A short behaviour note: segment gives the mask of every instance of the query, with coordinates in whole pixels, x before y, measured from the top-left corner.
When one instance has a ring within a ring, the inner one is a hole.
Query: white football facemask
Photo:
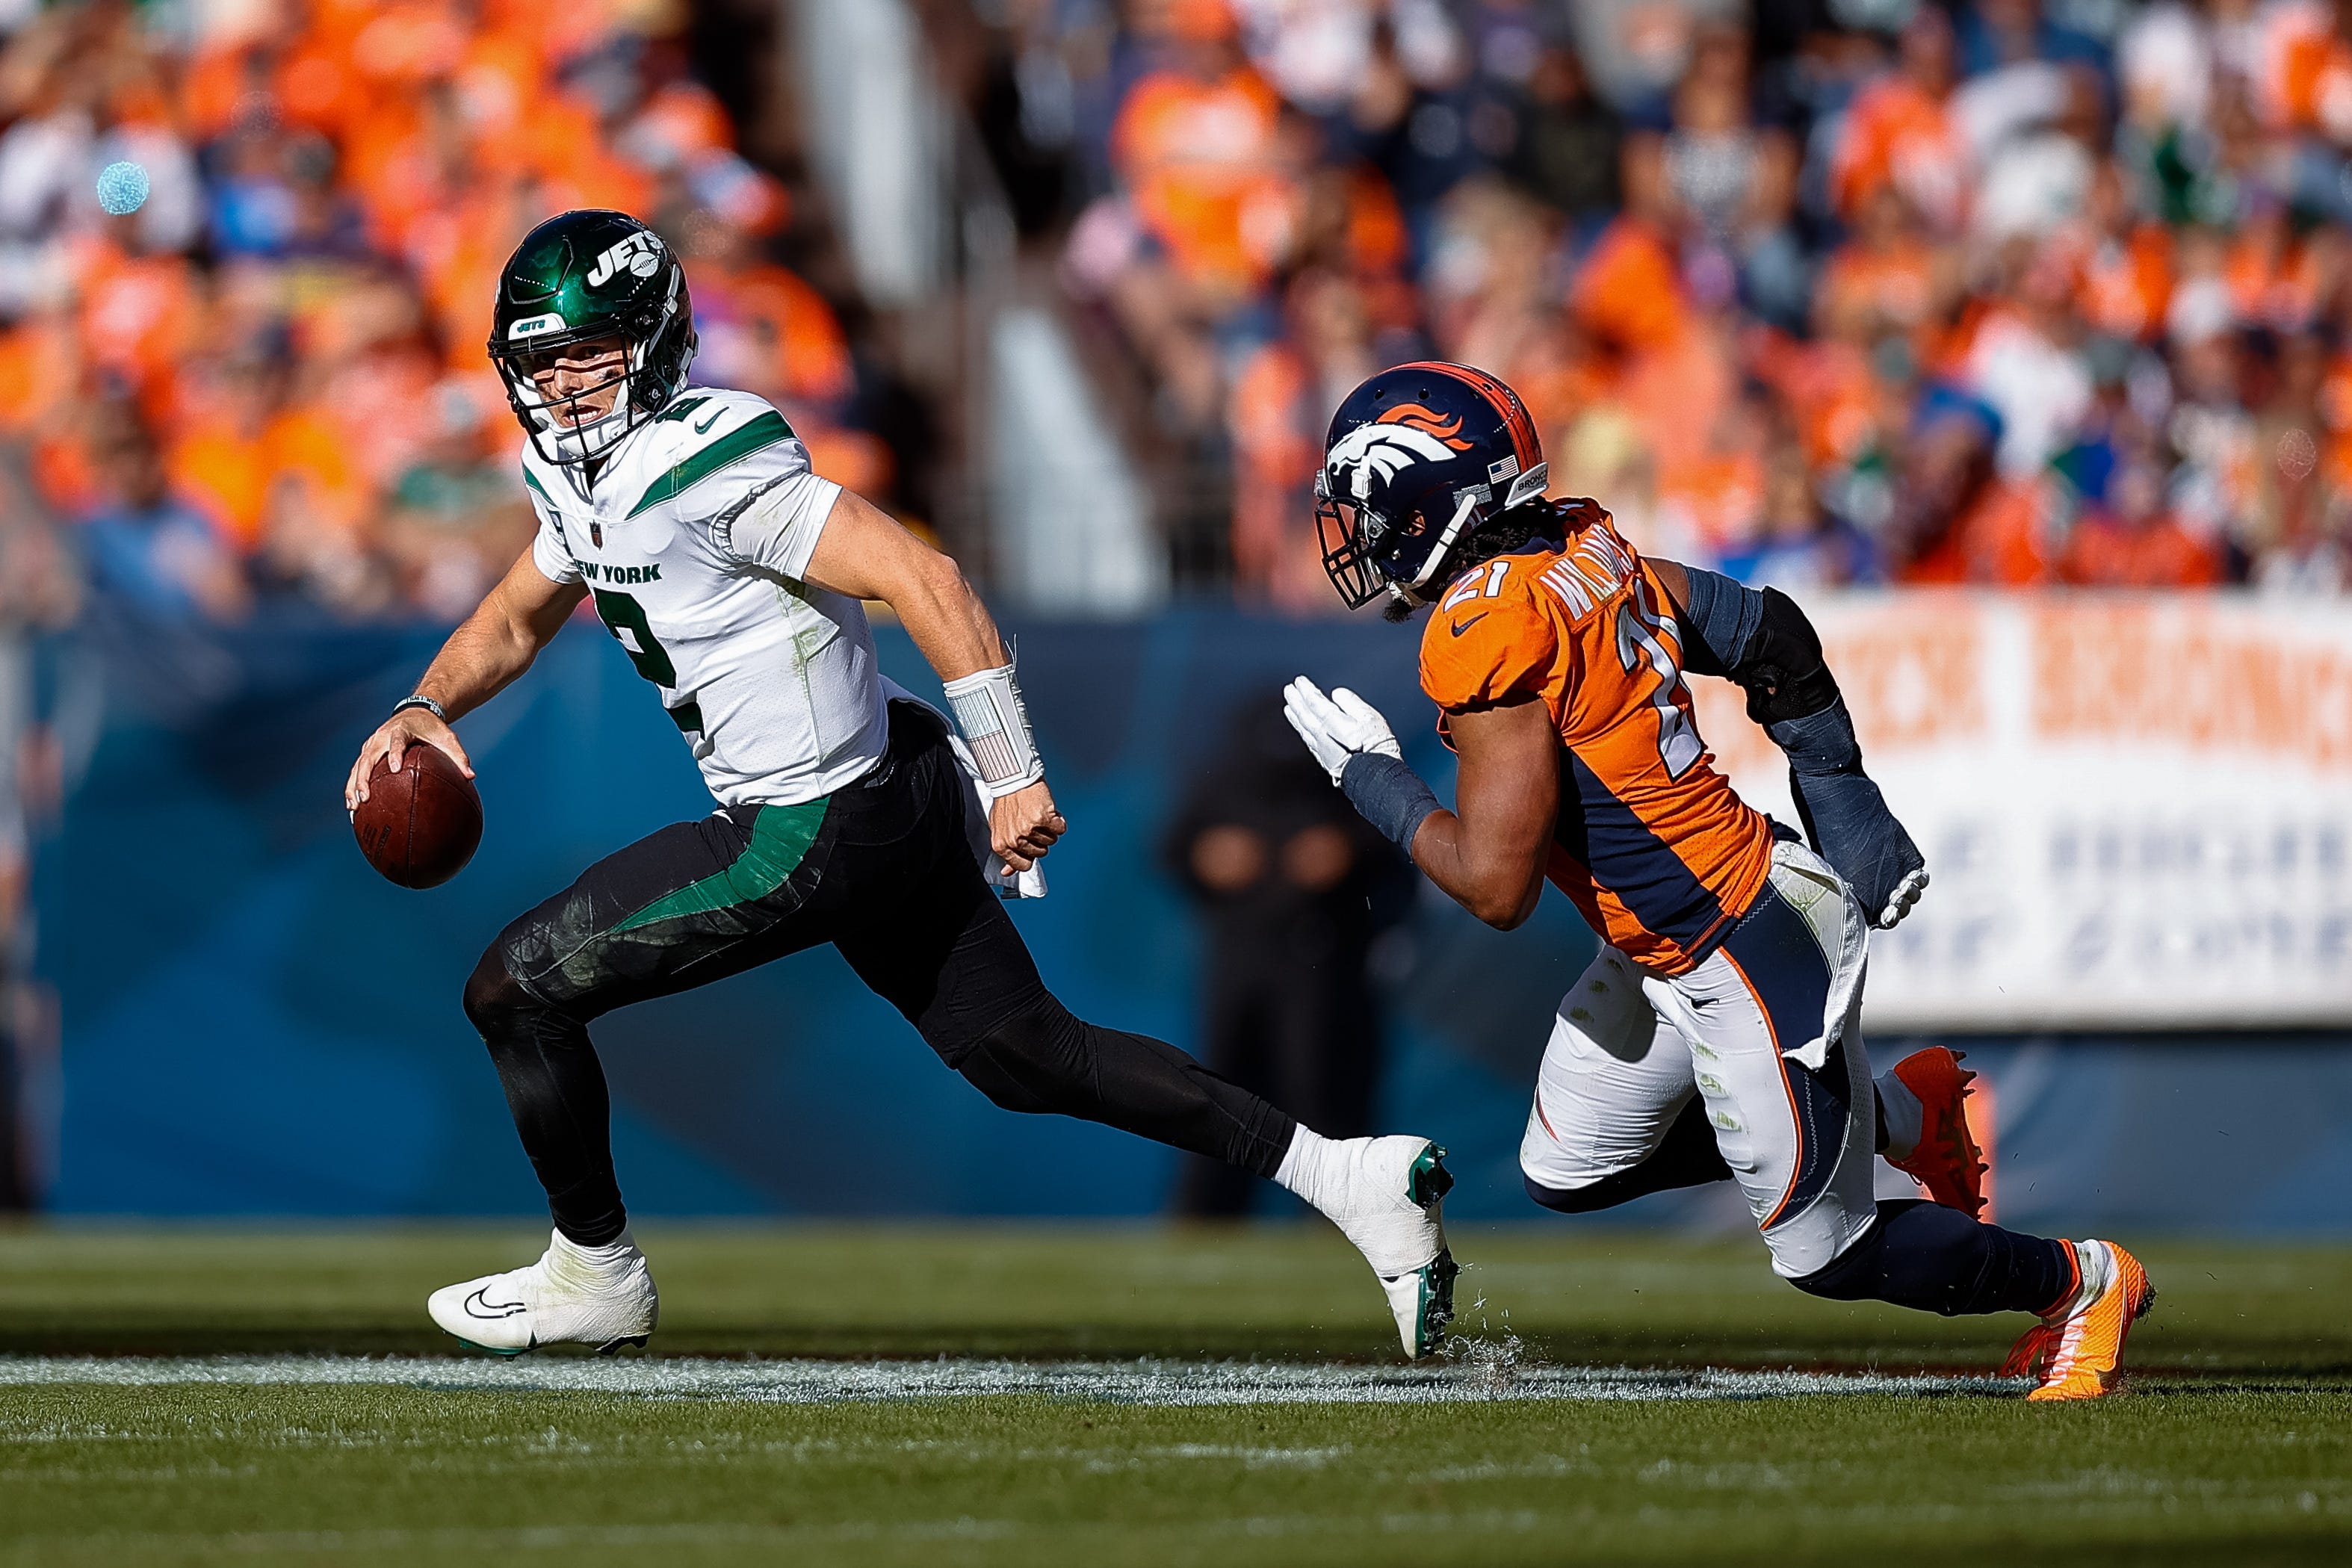
[[[518,410],[530,423],[532,438],[550,460],[565,465],[582,463],[608,453],[636,426],[635,385],[644,369],[648,344],[632,340],[625,345],[623,364],[613,382],[562,396],[551,397],[541,392],[538,382],[528,374],[510,373],[502,363],[499,371],[513,392]],[[601,415],[567,424],[558,415],[562,405],[578,402],[582,397],[613,384],[618,387],[610,408]]]

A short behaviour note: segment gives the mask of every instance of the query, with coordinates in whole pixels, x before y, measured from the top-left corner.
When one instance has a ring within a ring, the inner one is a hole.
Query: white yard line
[[[289,1355],[194,1358],[0,1358],[0,1388],[70,1385],[374,1385],[450,1391],[567,1392],[801,1404],[1032,1394],[1095,1402],[1162,1406],[1275,1404],[1411,1404],[1517,1400],[1627,1401],[1748,1399],[1814,1395],[1936,1395],[2006,1393],[2025,1385],[2012,1379],[1858,1374],[1443,1364],[1423,1368],[1161,1361],[1108,1362],[719,1360],[636,1356],[608,1359],[551,1356],[511,1359]]]

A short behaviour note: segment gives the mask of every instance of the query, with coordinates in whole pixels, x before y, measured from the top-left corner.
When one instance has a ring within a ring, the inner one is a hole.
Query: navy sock
[[[2076,1280],[2071,1249],[2067,1242],[2025,1235],[1976,1221],[1960,1211],[1923,1200],[1878,1203],[1878,1218],[1872,1230],[1828,1267],[1792,1281],[1801,1291],[1834,1300],[1878,1300],[1948,1316],[2013,1311],[2042,1312],[2055,1305]]]

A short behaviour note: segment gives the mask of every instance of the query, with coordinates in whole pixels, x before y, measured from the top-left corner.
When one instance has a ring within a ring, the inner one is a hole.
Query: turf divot
[[[960,1359],[850,1362],[808,1360],[744,1361],[648,1357],[613,1359],[548,1356],[518,1359],[306,1356],[146,1358],[0,1357],[0,1386],[373,1385],[449,1391],[563,1392],[805,1405],[1018,1395],[1147,1406],[1270,1405],[1453,1404],[1494,1401],[1706,1401],[1846,1395],[1943,1396],[2010,1394],[2023,1389],[2023,1381],[1982,1377],[1533,1365],[1444,1364],[1419,1367],[1168,1361],[1045,1362]]]

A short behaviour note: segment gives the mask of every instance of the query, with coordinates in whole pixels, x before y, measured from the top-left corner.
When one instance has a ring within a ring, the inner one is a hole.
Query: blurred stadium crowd
[[[1307,497],[1329,408],[1370,369],[1425,354],[1481,363],[1520,387],[1540,421],[1559,493],[1598,495],[1648,547],[1783,584],[1894,581],[2342,590],[2352,574],[2352,6],[2312,0],[926,0],[929,32],[985,39],[967,97],[1018,221],[1128,391],[1127,437],[1212,518],[1205,580],[1282,609],[1328,610]],[[152,615],[231,622],[274,600],[343,620],[461,613],[529,528],[509,464],[519,437],[479,345],[490,270],[530,221],[567,204],[616,204],[649,216],[688,256],[704,348],[698,375],[761,391],[783,405],[829,475],[921,513],[931,456],[873,413],[880,344],[848,289],[808,282],[806,200],[788,156],[751,159],[691,31],[714,12],[775,5],[676,0],[0,0],[0,538],[12,620],[67,618],[83,581]],[[152,194],[131,216],[100,209],[96,173],[119,160],[147,170]]]
[[[101,0],[49,5],[0,0],[0,399],[8,538],[48,570],[10,571],[9,594],[47,580],[41,619],[69,613],[77,579],[151,618],[236,622],[270,601],[341,619],[461,615],[511,559],[531,527],[512,465],[521,437],[482,349],[495,269],[531,222],[568,205],[614,205],[650,216],[690,257],[706,376],[763,392],[787,410],[831,474],[883,495],[890,488],[889,451],[843,418],[856,390],[847,335],[826,298],[773,257],[794,205],[784,185],[739,154],[729,109],[688,70],[688,8],[674,0],[209,0],[173,7]],[[119,160],[147,170],[152,193],[134,215],[102,211],[96,175]]]
[[[1649,549],[1769,581],[2200,586],[2242,580],[2288,592],[2344,590],[2352,455],[2352,5],[2273,0],[992,0],[1002,63],[982,119],[1019,212],[1059,209],[1069,225],[1060,271],[1150,388],[1148,424],[1202,463],[1231,463],[1231,571],[1244,595],[1290,608],[1328,607],[1307,499],[1328,411],[1377,366],[1431,354],[1496,371],[1524,393],[1540,423],[1558,493],[1599,496]]]

